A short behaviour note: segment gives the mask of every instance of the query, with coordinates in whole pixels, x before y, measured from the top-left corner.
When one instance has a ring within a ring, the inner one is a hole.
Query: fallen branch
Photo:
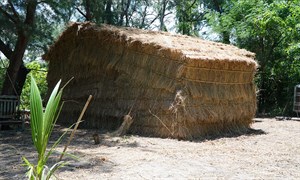
[[[114,132],[113,131],[112,135],[117,136],[121,136],[125,135],[128,131],[130,127],[133,122],[133,118],[128,114],[124,116],[122,125]]]

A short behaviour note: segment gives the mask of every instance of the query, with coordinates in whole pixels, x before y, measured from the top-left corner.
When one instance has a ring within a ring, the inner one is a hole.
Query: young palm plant
[[[56,170],[65,164],[63,161],[61,161],[55,164],[49,169],[46,164],[55,147],[59,144],[64,134],[55,142],[47,153],[46,150],[48,144],[49,138],[52,132],[53,128],[60,113],[63,103],[60,102],[62,94],[64,87],[60,89],[59,88],[61,81],[57,83],[51,94],[47,104],[45,110],[43,110],[42,101],[39,90],[35,81],[31,75],[30,101],[31,125],[32,139],[35,147],[38,153],[38,159],[37,166],[31,163],[23,156],[23,160],[28,169],[26,174],[29,180],[35,180],[47,180],[51,178]]]

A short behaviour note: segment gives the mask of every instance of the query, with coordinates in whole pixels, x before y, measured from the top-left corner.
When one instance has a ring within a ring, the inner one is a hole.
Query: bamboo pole
[[[72,132],[70,136],[69,140],[65,146],[65,147],[59,159],[59,161],[61,161],[70,143],[73,138],[81,120],[90,102],[92,98],[92,95],[90,95],[80,115]]]

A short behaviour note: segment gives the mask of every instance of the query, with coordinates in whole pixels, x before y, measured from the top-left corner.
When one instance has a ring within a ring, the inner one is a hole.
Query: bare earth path
[[[150,138],[134,136],[127,136],[119,138],[105,136],[99,145],[93,145],[92,135],[95,131],[80,130],[76,135],[76,139],[72,143],[68,151],[78,157],[78,161],[68,158],[71,162],[68,166],[61,169],[57,174],[58,178],[66,180],[71,179],[145,179],[300,179],[300,121],[277,121],[273,119],[256,119],[257,121],[251,127],[260,131],[254,134],[220,138],[209,140],[189,142],[170,139]],[[32,160],[36,158],[32,145],[29,131],[22,133],[0,131],[0,179],[24,179],[24,169],[21,165],[21,157],[25,156]],[[56,138],[61,132],[61,128],[55,131]],[[52,158],[52,162],[56,161],[57,155]],[[63,147],[59,146],[58,151],[62,151]]]

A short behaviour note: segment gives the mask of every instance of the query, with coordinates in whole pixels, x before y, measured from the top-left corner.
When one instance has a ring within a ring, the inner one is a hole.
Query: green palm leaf
[[[31,179],[50,179],[50,178],[56,170],[65,164],[64,162],[59,162],[52,167],[48,173],[46,163],[46,162],[56,146],[58,145],[65,133],[59,138],[51,148],[46,155],[46,150],[50,136],[52,132],[54,126],[57,120],[63,105],[64,104],[60,102],[61,100],[63,90],[66,85],[60,89],[59,88],[61,81],[57,83],[51,94],[45,109],[45,111],[43,111],[42,101],[39,90],[37,86],[36,82],[31,75],[30,98],[31,124],[32,138],[35,147],[38,153],[38,161],[37,166],[32,165],[26,158],[22,158],[28,168],[27,176]],[[70,82],[68,80],[67,84]]]
[[[55,122],[58,116],[61,109],[61,105],[60,102],[63,88],[59,90],[59,88],[61,81],[58,82],[52,92],[49,99],[44,112],[43,111],[42,101],[39,90],[35,81],[31,75],[31,92],[30,101],[31,121],[32,137],[33,141],[38,153],[38,158],[37,173],[39,176],[42,172],[48,158],[48,154],[46,157],[45,154],[46,150],[50,135],[51,135]]]
[[[43,109],[41,97],[36,83],[33,77],[31,75],[31,89],[30,104],[31,120],[32,138],[35,146],[38,152],[39,156],[43,155],[42,154],[44,138],[44,128],[43,113]]]

